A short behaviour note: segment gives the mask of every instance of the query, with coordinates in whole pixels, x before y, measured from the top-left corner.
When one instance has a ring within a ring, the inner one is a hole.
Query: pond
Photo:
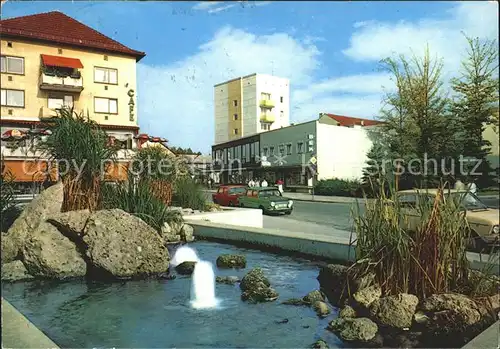
[[[3,283],[2,289],[4,297],[61,347],[128,347],[155,348],[178,347],[201,348],[257,348],[285,347],[306,348],[320,338],[326,341],[330,347],[343,347],[342,341],[325,329],[329,321],[337,316],[336,308],[328,318],[319,319],[312,309],[281,304],[285,299],[302,297],[319,286],[316,278],[320,269],[315,262],[210,242],[197,242],[189,245],[195,248],[200,259],[213,262],[216,276],[237,276],[241,278],[253,267],[261,267],[280,296],[276,302],[252,304],[241,301],[239,285],[216,284],[216,296],[220,301],[218,308],[197,310],[190,306],[191,277],[179,276],[174,280],[157,280],[110,283],[90,283],[83,281],[73,281],[60,283],[50,282],[36,282],[11,284]],[[215,262],[217,256],[224,253],[244,254],[247,258],[247,268],[240,270],[216,269]]]

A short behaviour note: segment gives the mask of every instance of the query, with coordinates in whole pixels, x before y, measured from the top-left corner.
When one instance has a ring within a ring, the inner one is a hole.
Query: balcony
[[[273,101],[269,100],[261,100],[260,103],[260,107],[262,108],[266,108],[271,109],[275,107],[273,106],[275,106]]]
[[[263,123],[271,123],[275,122],[275,116],[271,114],[266,114],[262,113],[260,117],[260,121]]]
[[[40,89],[45,90],[57,91],[66,92],[75,92],[80,93],[83,89],[83,78],[79,75],[73,75],[64,77],[54,74],[46,72],[42,72],[40,76]]]

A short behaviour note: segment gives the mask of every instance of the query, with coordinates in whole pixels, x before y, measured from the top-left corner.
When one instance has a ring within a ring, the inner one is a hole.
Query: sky
[[[394,87],[389,75],[382,70],[379,63],[381,59],[401,54],[408,56],[422,54],[427,44],[432,55],[444,61],[443,80],[459,74],[461,61],[466,53],[467,43],[463,35],[492,39],[498,39],[498,3],[494,1],[447,2],[429,1],[361,1],[331,2],[297,1],[192,2],[106,1],[97,2],[77,1],[11,1],[3,5],[2,18],[59,10],[133,49],[146,52],[147,56],[138,63],[137,70],[138,121],[142,132],[167,138],[170,145],[190,147],[194,150],[209,153],[214,137],[213,85],[230,79],[254,73],[270,74],[290,79],[291,93],[290,99],[291,121],[296,123],[315,119],[322,112],[374,119],[379,115],[383,95]]]

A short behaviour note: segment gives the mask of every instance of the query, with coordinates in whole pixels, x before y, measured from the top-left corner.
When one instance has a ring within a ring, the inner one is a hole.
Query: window
[[[0,64],[2,73],[19,74],[24,74],[24,58],[20,57],[2,56],[1,55]]]
[[[233,120],[236,120],[234,121],[238,120],[238,114],[234,114],[233,116]]]
[[[13,46],[12,42],[8,42],[7,45],[9,48],[12,48]]]
[[[238,106],[238,100],[233,100],[233,106],[236,107]]]
[[[235,128],[234,131],[234,135],[238,135],[238,128]]]
[[[280,118],[283,119],[284,117],[284,112],[282,111],[280,111]]]
[[[286,147],[287,151],[287,155],[291,155],[292,153],[292,144],[287,144]]]
[[[117,79],[117,75],[118,75],[117,69],[107,68],[95,67],[94,70],[94,82],[101,83],[113,84],[117,84],[118,83]]]
[[[300,154],[304,152],[304,143],[302,142],[298,142],[297,145],[297,153]]]
[[[280,103],[283,103],[284,99],[282,95],[280,98]]]
[[[268,93],[263,93],[265,92],[261,93],[261,99],[264,100],[269,100],[271,99],[271,95]]]
[[[280,144],[279,147],[279,154],[282,156],[286,155],[285,154],[285,148],[284,144]]]
[[[58,54],[62,54],[63,52],[62,48],[58,48]]]
[[[67,107],[71,108],[73,105],[73,96],[69,95],[65,96],[57,96],[59,97],[52,96],[48,98],[48,108],[53,109],[59,109],[63,107]]]
[[[94,111],[97,113],[101,113],[116,114],[118,113],[117,106],[117,99],[111,99],[107,98],[95,97],[94,100]]]
[[[261,123],[261,131],[269,131],[271,126],[270,125],[269,123]]]
[[[19,90],[1,89],[0,92],[0,104],[3,106],[15,107],[19,107],[24,108],[24,99],[25,95],[23,90]]]
[[[270,148],[269,146],[270,156],[274,156],[274,146],[271,146]]]

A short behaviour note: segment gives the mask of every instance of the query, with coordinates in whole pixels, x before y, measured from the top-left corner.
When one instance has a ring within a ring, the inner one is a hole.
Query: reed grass
[[[109,145],[107,134],[102,130],[98,124],[82,114],[77,113],[72,109],[63,108],[57,110],[57,116],[45,120],[47,128],[51,133],[44,142],[38,142],[37,148],[49,156],[49,160],[57,161],[64,186],[64,197],[62,207],[62,212],[86,209],[93,211],[101,209],[101,181],[107,169],[103,164],[111,165],[115,160],[118,149]]]
[[[424,189],[420,190],[420,199],[416,208],[420,217],[414,217],[416,223],[412,226],[408,215],[407,208],[403,206],[392,187],[387,194],[381,189],[374,200],[369,201],[365,199],[365,210],[362,214],[358,203],[354,213],[354,230],[356,234],[356,252],[357,260],[352,269],[354,279],[370,271],[374,272],[384,294],[410,293],[424,298],[432,294],[451,291],[458,288],[468,277],[468,261],[466,255],[466,249],[469,239],[469,231],[465,215],[456,202],[445,199],[445,185],[442,185],[436,197],[427,196]]]

